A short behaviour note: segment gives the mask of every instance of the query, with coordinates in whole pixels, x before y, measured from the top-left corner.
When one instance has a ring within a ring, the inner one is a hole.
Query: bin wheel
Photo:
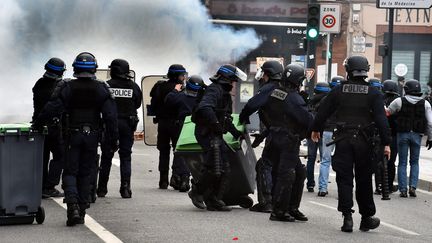
[[[243,208],[248,208],[252,207],[254,202],[252,198],[248,196],[244,196],[239,199],[239,206]]]
[[[39,206],[38,209],[37,213],[36,214],[36,218],[35,216],[36,221],[38,224],[42,224],[44,222],[45,218],[45,211],[43,207]]]

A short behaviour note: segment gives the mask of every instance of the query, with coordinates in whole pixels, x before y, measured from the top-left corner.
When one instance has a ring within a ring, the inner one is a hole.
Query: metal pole
[[[328,48],[328,58],[327,56],[328,63],[329,67],[328,65],[327,78],[327,82],[330,82],[332,77],[332,66],[333,48],[333,39],[334,35],[330,33],[329,34],[328,43],[329,41]]]
[[[387,79],[391,79],[392,73],[392,60],[393,42],[394,23],[394,10],[395,9],[391,8],[389,10],[389,24],[388,43],[388,52],[387,59],[388,57],[387,68]]]
[[[330,40],[330,33],[327,33],[327,39],[326,56],[326,67],[325,76],[326,82],[329,82],[328,78],[329,74],[330,71],[331,73],[331,67],[329,67],[329,56]]]
[[[306,67],[315,69],[316,63],[316,41],[307,40],[307,46],[306,61],[307,59]],[[309,81],[308,79],[307,87],[307,91],[310,98],[313,94],[313,92],[315,83],[315,79],[316,75],[314,75]],[[309,3],[315,3],[318,1],[316,0],[309,0]]]

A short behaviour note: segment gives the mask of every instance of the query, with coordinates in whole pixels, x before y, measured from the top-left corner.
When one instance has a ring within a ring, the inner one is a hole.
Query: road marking
[[[108,243],[122,243],[122,241],[92,218],[92,217],[87,214],[85,218],[85,226],[94,233],[101,239],[105,242]],[[67,209],[66,204],[63,203],[63,199],[61,198],[50,198],[54,201],[59,205],[65,209]]]
[[[141,156],[151,156],[151,154],[143,153],[132,153],[132,155]]]
[[[420,234],[413,231],[407,230],[397,226],[381,221],[381,223],[382,225],[387,227],[401,232],[410,235],[419,236]],[[323,207],[334,210],[338,211],[337,210],[337,208],[323,204],[313,201],[309,201],[309,203]]]

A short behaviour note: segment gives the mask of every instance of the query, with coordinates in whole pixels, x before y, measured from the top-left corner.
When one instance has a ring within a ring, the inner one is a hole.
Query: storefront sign
[[[212,15],[228,16],[251,16],[274,17],[301,18],[307,18],[307,4],[303,3],[276,2],[261,2],[239,1],[215,1],[211,1],[210,7],[210,11]]]

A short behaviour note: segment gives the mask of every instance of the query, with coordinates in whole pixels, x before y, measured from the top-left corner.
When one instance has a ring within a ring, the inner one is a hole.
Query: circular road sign
[[[325,15],[322,19],[322,22],[325,28],[331,28],[336,25],[336,20],[335,16],[334,16],[330,14],[327,14],[329,15]]]

